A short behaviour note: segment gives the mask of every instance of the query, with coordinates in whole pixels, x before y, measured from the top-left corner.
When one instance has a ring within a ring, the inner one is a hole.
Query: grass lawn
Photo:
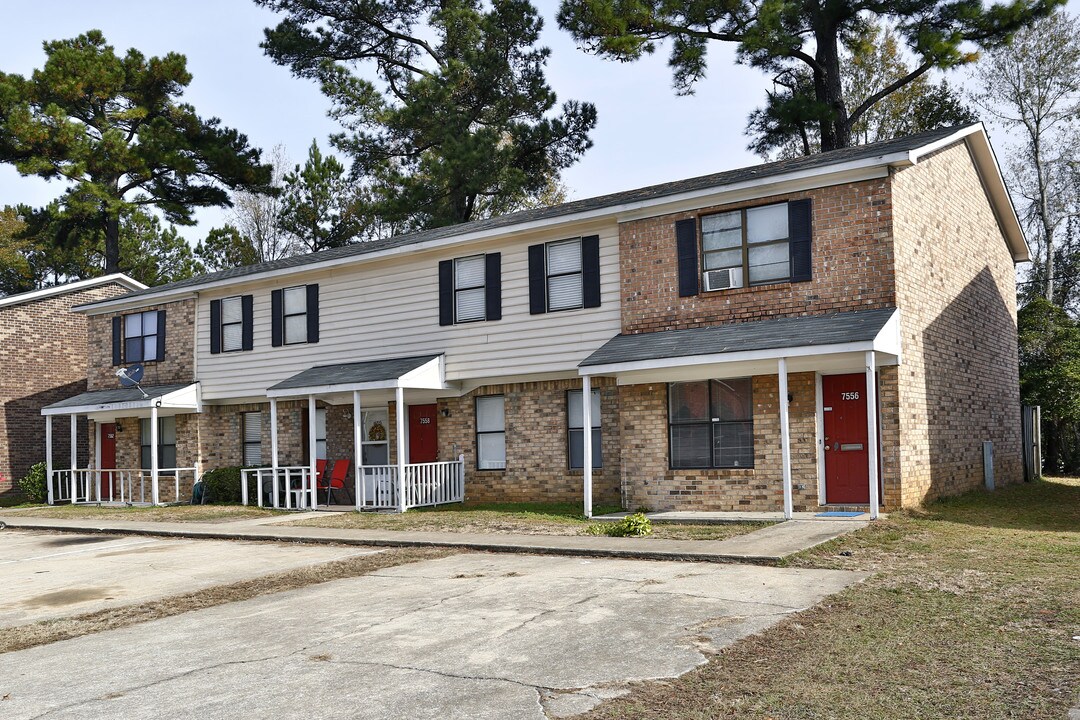
[[[186,505],[155,507],[103,507],[87,505],[61,505],[5,510],[6,515],[40,518],[92,519],[174,522],[218,522],[247,519],[287,514],[283,511],[266,510],[257,507],[233,505]]]
[[[1065,719],[1067,709],[1080,699],[1080,624],[1080,479],[1054,479],[985,493],[978,492],[932,504],[924,510],[896,513],[862,530],[790,559],[789,566],[876,571],[874,577],[771,629],[725,649],[700,668],[672,682],[639,684],[629,696],[603,705],[588,716],[594,720],[614,718],[828,720],[959,718]]]
[[[585,519],[578,503],[494,503],[462,506],[458,505],[415,509],[402,514],[365,513],[321,514],[288,523],[321,527],[406,531],[437,531],[444,532],[549,535],[586,535],[595,522]],[[702,540],[718,540],[742,534],[765,527],[766,523],[750,523],[715,525],[702,525],[655,523],[652,534],[641,540],[651,538]],[[602,514],[618,511],[618,507],[596,507],[593,514]]]

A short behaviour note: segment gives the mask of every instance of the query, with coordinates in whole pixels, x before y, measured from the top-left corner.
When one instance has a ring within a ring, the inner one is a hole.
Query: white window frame
[[[243,333],[244,329],[243,302],[243,296],[235,296],[222,299],[220,305],[221,311],[220,336],[221,352],[234,352],[243,350]],[[240,330],[238,337],[238,344],[234,347],[230,347],[226,341],[226,327],[238,326]],[[226,304],[235,302],[239,309],[239,321],[226,322]]]
[[[454,324],[463,324],[483,321],[487,320],[486,286],[487,282],[486,271],[486,254],[479,254],[454,259],[453,266],[453,282]],[[462,292],[475,291],[480,289],[483,297],[481,306],[482,310],[480,317],[464,318],[459,317],[458,293]],[[458,287],[458,263],[470,260],[479,260],[481,264],[481,284],[472,286]]]
[[[571,412],[571,396],[582,397],[583,390],[567,390],[567,454],[568,468],[572,470],[584,470],[584,464],[574,464],[573,457],[574,437],[579,438],[583,448],[584,438],[583,414],[579,413],[575,419]],[[603,465],[602,456],[602,426],[601,419],[602,401],[600,389],[591,389],[591,395],[594,399],[591,417],[593,444],[592,442],[593,451],[592,455],[593,469],[602,469]]]
[[[545,281],[546,307],[548,312],[566,311],[584,308],[584,290],[583,261],[581,237],[545,243]],[[579,295],[577,304],[560,307],[552,307],[552,299],[551,282],[553,278],[577,276]],[[550,256],[552,247],[572,244],[577,246],[578,264],[577,270],[571,271],[552,272],[550,266]]]
[[[478,470],[489,470],[500,471],[506,469],[506,432],[505,409],[505,396],[501,395],[476,396],[474,407],[474,416],[476,420],[476,465]],[[502,429],[481,429],[480,420],[481,415],[480,410],[480,404],[496,399],[500,401],[502,409]],[[501,435],[503,439],[503,452],[501,460],[497,458],[483,458],[481,436]]]
[[[307,302],[307,285],[301,285],[285,288],[282,290],[281,310],[282,314],[281,322],[282,334],[282,341],[283,345],[293,345],[304,344],[308,342],[308,323],[307,321],[309,310]],[[290,291],[299,291],[303,298],[304,310],[302,313],[288,313],[288,295]],[[294,340],[289,340],[289,326],[288,319],[294,317],[303,317],[304,319],[302,334],[302,339]]]

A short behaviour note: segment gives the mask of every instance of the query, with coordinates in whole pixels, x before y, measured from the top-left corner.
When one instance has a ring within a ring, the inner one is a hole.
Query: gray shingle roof
[[[137,402],[145,399],[139,389],[133,388],[120,388],[105,390],[89,391],[51,404],[42,409],[56,409],[94,405],[101,405],[128,402]],[[144,386],[143,389],[150,399],[163,396],[190,386],[190,384],[171,384],[173,385],[150,386]]]
[[[393,380],[439,357],[440,353],[430,355],[407,357],[352,363],[312,367],[274,385],[268,390],[280,390],[337,385],[344,385]]]
[[[579,367],[584,367],[683,357],[796,347],[816,346],[873,340],[896,310],[886,309],[858,311],[816,316],[785,318],[698,328],[616,336],[580,363]]]
[[[314,263],[356,257],[398,247],[516,225],[640,202],[753,180],[911,151],[947,137],[967,125],[929,131],[905,137],[798,158],[767,163],[575,201],[549,207],[526,210],[497,217],[406,234],[264,263],[234,268],[129,293],[121,297],[127,299],[173,290],[196,287],[217,281],[233,279],[270,271],[296,269]]]

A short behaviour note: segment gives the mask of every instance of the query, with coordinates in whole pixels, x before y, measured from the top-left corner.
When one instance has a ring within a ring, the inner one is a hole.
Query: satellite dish
[[[116,372],[120,382],[123,387],[137,387],[144,375],[144,366],[140,363],[125,369],[121,369]]]

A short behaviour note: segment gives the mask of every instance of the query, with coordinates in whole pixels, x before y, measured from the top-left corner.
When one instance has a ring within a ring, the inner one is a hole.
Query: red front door
[[[409,463],[415,463],[436,462],[438,453],[437,442],[437,404],[409,406]]]
[[[865,374],[828,375],[822,378],[822,394],[824,425],[825,480],[826,502],[834,504],[867,504],[869,500],[868,434]]]
[[[116,469],[116,427],[114,423],[105,423],[100,426],[100,443],[101,465],[100,469],[105,470]],[[112,473],[101,473],[101,496],[102,500],[112,499],[113,483]]]

